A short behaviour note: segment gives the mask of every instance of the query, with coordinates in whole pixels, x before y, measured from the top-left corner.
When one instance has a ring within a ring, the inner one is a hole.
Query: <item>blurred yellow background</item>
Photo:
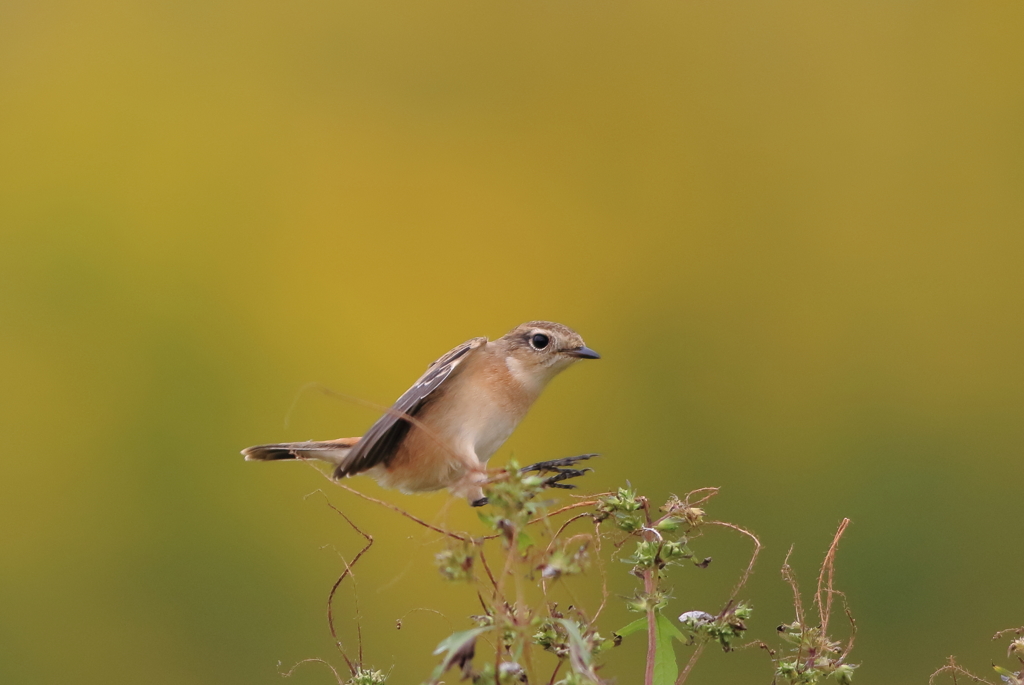
[[[0,9],[0,431],[0,683],[278,683],[277,663],[334,654],[322,607],[341,564],[332,548],[351,556],[360,541],[312,492],[326,483],[301,465],[243,463],[238,449],[260,442],[359,435],[376,417],[371,410],[300,388],[310,381],[387,405],[438,355],[473,335],[498,336],[522,321],[541,317],[569,324],[605,356],[557,379],[495,461],[602,452],[592,488],[631,483],[656,499],[710,484],[724,487],[710,514],[753,528],[768,545],[748,592],[756,608],[750,636],[774,640],[774,626],[791,618],[790,597],[777,572],[789,544],[806,591],[840,518],[854,519],[839,554],[837,580],[858,619],[858,682],[921,682],[952,653],[980,671],[1005,653],[989,635],[1024,622],[1021,469],[1024,432],[1024,6],[1020,3],[350,2],[6,2]],[[367,659],[399,683],[419,683],[435,662],[429,651],[476,608],[470,593],[442,584],[431,564],[434,537],[334,488],[329,496],[379,541],[358,576]],[[747,542],[716,534],[697,545],[715,564],[677,572],[671,612],[719,608],[745,560]],[[768,682],[771,670],[764,652],[708,652],[691,683]],[[428,518],[479,531],[473,512],[438,496],[385,495]],[[625,685],[640,682],[641,649],[621,649],[605,672]],[[288,682],[331,683],[330,672],[309,666]],[[443,610],[451,622],[425,612],[395,620],[416,606]],[[624,565],[616,564],[620,593],[631,592]],[[339,616],[352,616],[348,590],[339,595]],[[373,495],[383,491],[361,478],[351,483]],[[355,640],[350,618],[343,618],[342,638]],[[617,606],[608,626],[631,619]]]

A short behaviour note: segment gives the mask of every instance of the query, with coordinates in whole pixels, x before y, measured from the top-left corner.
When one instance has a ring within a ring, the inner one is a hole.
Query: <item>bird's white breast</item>
[[[487,461],[504,443],[515,429],[522,417],[518,416],[511,416],[506,412],[495,412],[489,416],[487,420],[482,422],[474,440],[477,457],[482,463]]]
[[[445,434],[453,448],[469,460],[483,462],[490,458],[508,438],[525,415],[536,395],[516,377],[514,369],[506,367],[503,360],[494,360],[490,363],[485,362],[467,369],[455,381],[439,405],[439,415],[434,419],[439,429]]]

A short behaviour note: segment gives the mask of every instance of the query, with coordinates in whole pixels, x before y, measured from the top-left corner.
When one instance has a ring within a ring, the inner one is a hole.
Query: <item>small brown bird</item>
[[[253,446],[241,451],[247,460],[316,459],[336,465],[333,474],[336,479],[363,473],[373,477],[381,486],[411,493],[445,489],[477,506],[487,503],[481,487],[486,480],[486,462],[508,438],[551,379],[580,359],[599,359],[600,355],[586,346],[579,334],[562,324],[534,320],[523,324],[493,342],[481,336],[463,343],[432,363],[422,377],[361,437]],[[583,473],[562,468],[594,454],[537,464],[527,469],[557,473],[551,483]]]

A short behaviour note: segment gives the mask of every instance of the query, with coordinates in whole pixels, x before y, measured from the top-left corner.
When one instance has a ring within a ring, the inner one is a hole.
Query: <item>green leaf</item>
[[[690,645],[690,640],[678,628],[673,621],[659,614],[659,619],[664,619],[665,625],[665,629],[669,631],[672,637],[678,640],[685,645]]]
[[[647,624],[647,617],[642,617],[632,622],[626,626],[614,632],[614,634],[620,637],[625,637],[641,630],[646,630]]]
[[[524,530],[518,533],[517,543],[517,547],[520,553],[525,553],[527,549],[535,544],[531,536]]]
[[[577,624],[573,621],[566,619],[559,619],[559,623],[563,624],[569,638],[570,663],[575,673],[583,676],[594,682],[601,682],[592,667],[592,655],[591,648],[580,633]]]
[[[588,646],[579,631],[577,624],[573,621],[566,619],[560,619],[559,621],[565,628],[569,638],[570,656],[575,668],[578,660],[581,670],[589,669],[591,661],[591,654]]]
[[[477,512],[478,517],[482,523],[489,528],[494,529],[497,527],[497,521],[500,517],[482,510]]]
[[[678,675],[678,669],[672,640],[676,639],[685,645],[689,641],[676,626],[666,617],[659,613],[656,615],[655,630],[655,640],[656,644],[655,659],[654,681],[655,685],[673,685]],[[614,632],[618,637],[624,637],[643,630],[647,629],[647,618],[643,617]]]
[[[466,670],[466,666],[472,658],[477,637],[485,632],[492,630],[494,626],[484,626],[454,633],[440,643],[434,651],[434,655],[446,652],[445,657],[433,672],[429,683],[436,683],[451,666],[456,664]]]
[[[656,619],[655,627],[656,643],[654,670],[654,685],[673,685],[678,675],[678,669],[672,641],[674,634],[679,632],[669,619],[658,612]]]

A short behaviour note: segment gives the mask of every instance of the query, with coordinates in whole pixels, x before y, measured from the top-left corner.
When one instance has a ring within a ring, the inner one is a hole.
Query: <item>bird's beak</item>
[[[567,354],[574,357],[586,359],[600,359],[601,355],[588,347],[585,346],[567,351]]]

